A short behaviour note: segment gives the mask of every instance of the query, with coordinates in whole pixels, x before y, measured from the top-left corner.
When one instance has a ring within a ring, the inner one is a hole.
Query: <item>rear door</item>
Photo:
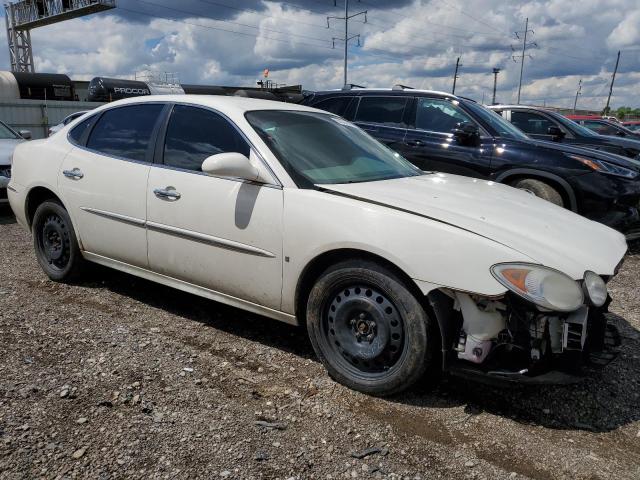
[[[356,111],[353,121],[376,139],[397,151],[402,148],[402,144],[406,133],[408,107],[410,103],[410,97],[402,96],[368,96],[360,96]]]
[[[408,129],[401,152],[403,156],[423,170],[444,172],[476,177],[487,178],[490,172],[491,160],[494,140],[458,105],[448,99],[424,97],[420,97],[415,100],[412,123],[414,128]],[[477,142],[464,142],[453,136],[452,130],[458,126],[466,124],[474,125],[480,129],[481,135]]]
[[[159,103],[145,103],[109,109],[81,123],[72,130],[69,137],[76,145],[64,160],[59,182],[65,202],[74,220],[84,251],[140,267],[147,267],[146,208],[146,186],[153,155],[153,140],[157,131],[164,105]]]

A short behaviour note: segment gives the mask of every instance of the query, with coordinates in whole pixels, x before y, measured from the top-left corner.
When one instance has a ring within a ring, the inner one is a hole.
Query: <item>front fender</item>
[[[358,250],[379,256],[394,264],[413,280],[424,294],[436,288],[447,288],[475,293],[486,296],[499,296],[506,290],[490,273],[490,267],[496,263],[518,261],[533,262],[531,258],[504,245],[472,232],[441,222],[386,207],[313,190],[285,189],[284,201],[283,280],[283,296],[282,309],[290,314],[294,312],[295,294],[299,278],[310,263],[321,255],[335,250],[348,249]]]

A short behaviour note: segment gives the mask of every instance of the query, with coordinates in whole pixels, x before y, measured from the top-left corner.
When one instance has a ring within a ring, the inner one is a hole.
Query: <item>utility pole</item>
[[[512,57],[515,63],[517,58],[521,59],[521,65],[519,83],[518,89],[517,104],[520,104],[522,82],[523,78],[524,63],[526,55],[527,57],[532,58],[531,56],[526,54],[526,49],[529,47],[533,47],[538,45],[535,42],[527,43],[527,38],[529,33],[535,34],[535,32],[528,28],[528,18],[526,17],[525,28],[524,32],[515,32],[516,38],[520,40],[520,34],[523,34],[522,53],[521,55]],[[512,50],[515,50],[513,46],[512,45]]]
[[[582,79],[580,79],[579,82],[578,88],[575,99],[574,104],[573,111],[574,115],[576,113],[577,103],[579,95],[581,95],[582,83]]]
[[[609,115],[609,111],[610,101],[612,94],[615,79],[619,63],[621,51],[618,51],[617,56],[617,58],[610,86],[610,89],[606,105],[604,112],[605,115]]]
[[[345,6],[344,17],[328,16],[327,19],[327,28],[330,28],[330,19],[344,20],[345,33],[344,38],[340,38],[332,37],[333,48],[335,48],[335,41],[344,41],[344,88],[348,87],[348,45],[350,40],[357,38],[358,40],[358,46],[360,46],[360,34],[349,36],[349,20],[360,15],[364,15],[364,23],[367,23],[367,10],[362,11],[354,14],[349,15],[349,0],[345,0]],[[334,6],[337,6],[337,1],[334,0]]]
[[[492,105],[496,105],[496,100],[497,82],[498,73],[502,70],[498,68],[493,68],[494,79],[493,92]]]
[[[458,57],[456,63],[456,65],[454,74],[453,83],[452,94],[455,94],[456,84],[458,76],[459,67],[463,65],[460,64],[460,57]]]

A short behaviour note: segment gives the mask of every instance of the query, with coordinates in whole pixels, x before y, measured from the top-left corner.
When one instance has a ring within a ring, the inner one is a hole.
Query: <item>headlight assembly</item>
[[[578,161],[592,170],[607,174],[631,179],[635,178],[639,175],[638,171],[630,169],[607,162],[577,155],[567,154],[568,157]]]
[[[600,276],[593,272],[587,270],[584,277],[584,289],[591,303],[596,307],[601,307],[606,302],[608,294],[606,284]]]
[[[569,312],[575,310],[585,303],[583,292],[578,283],[565,274],[556,270],[539,265],[522,263],[504,263],[494,265],[491,269],[493,276],[503,285],[511,291],[525,299],[545,309],[562,312]]]

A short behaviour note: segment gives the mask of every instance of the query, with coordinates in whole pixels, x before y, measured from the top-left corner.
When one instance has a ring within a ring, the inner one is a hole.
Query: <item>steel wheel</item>
[[[323,328],[329,345],[343,360],[345,364],[355,375],[370,376],[386,372],[395,365],[400,357],[404,344],[404,322],[398,310],[384,293],[375,288],[364,285],[354,285],[334,293],[323,317]]]
[[[51,267],[61,271],[65,269],[70,259],[71,247],[68,229],[63,219],[59,216],[52,213],[46,217],[36,238],[40,252],[43,258]]]
[[[35,212],[32,224],[32,229],[35,251],[38,262],[50,279],[57,281],[67,281],[78,275],[82,271],[83,261],[70,217],[62,205],[56,201],[48,200],[39,205]]]
[[[418,380],[432,363],[433,353],[437,352],[430,334],[431,321],[418,299],[404,281],[397,277],[395,271],[368,260],[353,259],[344,261],[331,266],[319,277],[309,293],[306,310],[307,329],[315,352],[334,379],[356,390],[375,395],[392,395],[409,387]]]

